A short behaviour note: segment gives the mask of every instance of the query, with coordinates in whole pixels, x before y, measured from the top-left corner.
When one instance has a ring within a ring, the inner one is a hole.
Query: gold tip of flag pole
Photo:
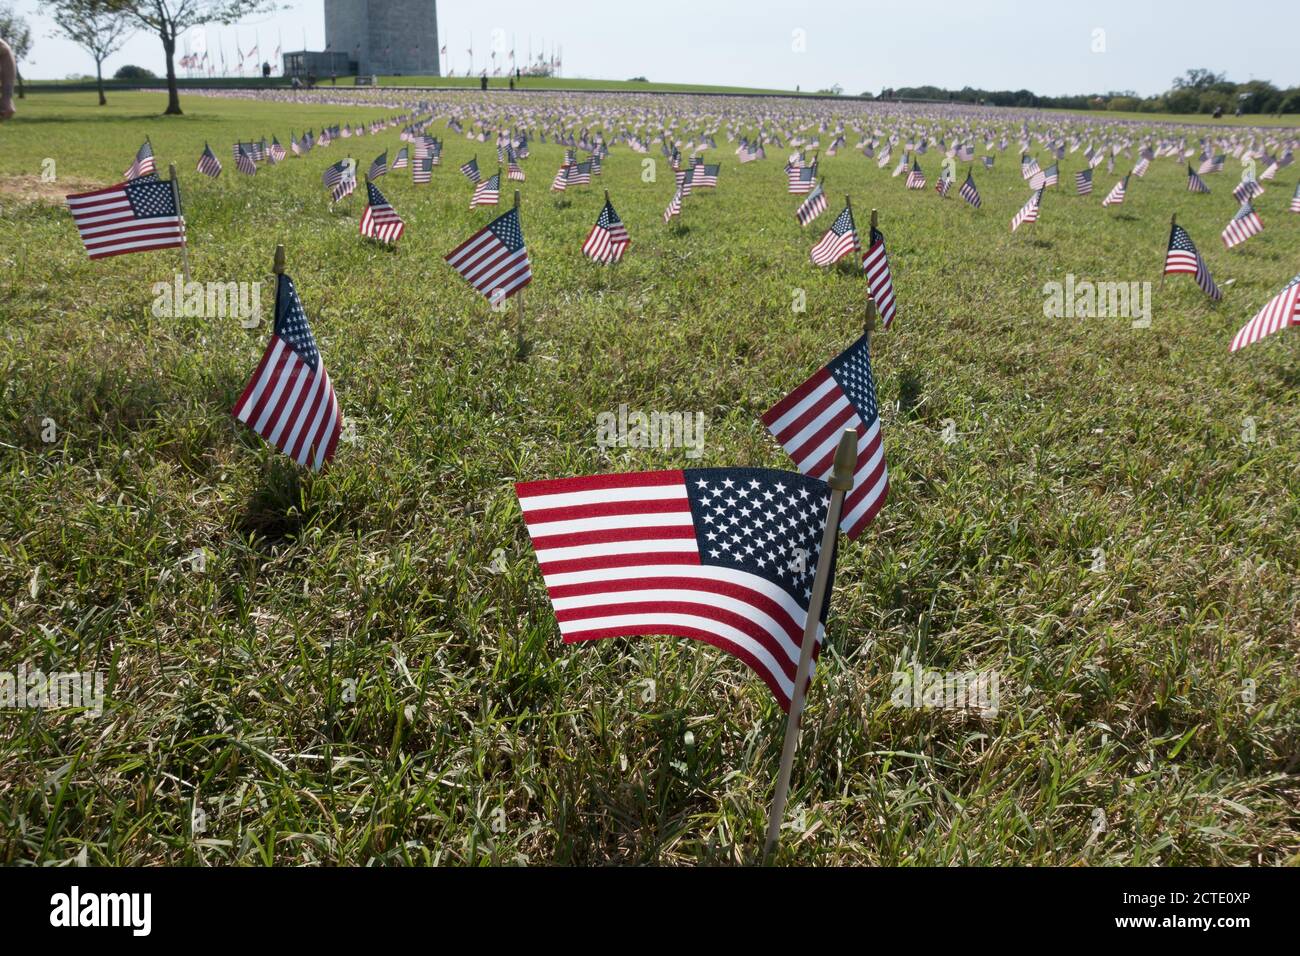
[[[835,455],[832,476],[829,482],[831,493],[826,514],[826,521],[805,622],[798,665],[792,691],[782,752],[770,811],[763,859],[768,859],[777,847],[788,798],[794,757],[799,741],[806,689],[811,669],[813,651],[826,597],[845,494],[852,487],[858,454],[858,435],[854,428],[846,428],[842,433]]]

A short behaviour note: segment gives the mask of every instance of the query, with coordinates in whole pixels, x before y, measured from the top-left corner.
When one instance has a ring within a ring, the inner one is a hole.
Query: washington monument
[[[439,51],[435,0],[324,0],[325,32],[327,49],[336,53],[344,53],[355,63],[358,74],[397,75],[440,75]]]

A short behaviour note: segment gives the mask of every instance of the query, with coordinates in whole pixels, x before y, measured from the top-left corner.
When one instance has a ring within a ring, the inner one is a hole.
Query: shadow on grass
[[[919,374],[913,368],[905,368],[899,376],[898,392],[899,412],[900,417],[912,417],[920,405],[923,392],[923,383]]]
[[[238,532],[247,537],[261,539],[271,544],[281,543],[295,538],[311,523],[318,509],[309,503],[311,478],[295,463],[277,453],[268,459],[263,472],[263,482],[252,494],[237,525]]]

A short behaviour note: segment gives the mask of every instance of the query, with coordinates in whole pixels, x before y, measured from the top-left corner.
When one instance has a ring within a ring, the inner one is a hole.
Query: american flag
[[[767,684],[784,710],[789,708],[830,494],[825,482],[789,472],[754,468],[710,468],[606,475],[517,483],[516,492],[564,643],[623,636],[671,635],[704,641],[739,658]],[[818,626],[816,652],[824,638],[824,626]]]
[[[1031,190],[1036,190],[1042,188],[1046,185],[1046,174],[1043,170],[1039,169],[1032,174],[1028,179],[1028,185]]]
[[[942,171],[936,180],[936,192],[942,198],[946,198],[952,182]]]
[[[242,173],[249,175],[255,175],[257,171],[256,165],[252,157],[246,150],[241,147],[237,152],[236,161],[236,168]]]
[[[367,181],[367,205],[361,218],[359,230],[361,235],[389,244],[396,243],[404,232],[404,222],[373,183]]]
[[[1024,222],[1035,223],[1039,217],[1040,205],[1043,191],[1040,187],[1029,199],[1014,216],[1011,222],[1011,232],[1014,233]]]
[[[1143,155],[1133,169],[1131,173],[1143,178],[1149,168],[1151,159],[1147,156]]]
[[[1022,171],[1022,179],[1030,180],[1033,176],[1041,171],[1039,164],[1035,158],[1023,154],[1021,159]]]
[[[372,161],[367,174],[370,179],[375,179],[388,173],[387,153],[387,149]]]
[[[498,205],[500,192],[500,172],[485,180],[481,180],[476,184],[470,204],[470,208],[473,209],[479,206]]]
[[[197,166],[197,171],[213,178],[219,177],[223,167],[218,158],[213,152],[206,142],[205,147]]]
[[[972,173],[968,171],[968,176],[959,191],[959,195],[974,208],[980,208],[981,204],[981,198],[977,189]]]
[[[1223,171],[1226,160],[1226,154],[1220,154],[1212,158],[1207,157],[1200,166],[1198,172],[1202,175]]]
[[[1164,269],[1165,275],[1178,274],[1192,274],[1201,289],[1214,300],[1222,299],[1222,292],[1215,283],[1205,263],[1185,229],[1174,223],[1171,232]]]
[[[583,254],[592,260],[603,263],[614,263],[619,262],[631,241],[623,221],[618,216],[611,203],[607,199],[595,224],[589,233],[582,247]]]
[[[1187,184],[1188,191],[1196,193],[1209,193],[1211,190],[1196,172],[1189,164],[1187,168],[1188,179]]]
[[[860,246],[850,206],[846,205],[822,238],[810,251],[811,260],[815,265],[822,266],[830,265],[859,250]]]
[[[663,214],[664,223],[668,223],[674,216],[680,215],[681,211],[682,190],[677,188]]]
[[[1091,193],[1093,188],[1092,168],[1088,168],[1077,172],[1075,178],[1077,195],[1087,195]]]
[[[590,160],[575,164],[570,168],[569,179],[570,183],[577,185],[589,185],[591,181],[591,177],[592,165]]]
[[[481,175],[477,164],[476,157],[472,157],[469,161],[460,166],[460,170],[471,182],[475,183],[479,182]]]
[[[408,167],[409,161],[409,156],[408,147],[404,146],[398,150],[391,167],[393,171]]]
[[[891,173],[891,177],[895,178],[899,175],[909,170],[909,156],[905,153]]]
[[[712,188],[717,186],[720,169],[720,164],[711,164],[699,163],[693,169],[693,181],[695,185]]]
[[[571,172],[573,165],[566,163],[559,168],[552,182],[551,187],[552,191],[565,191],[570,178]]]
[[[991,155],[986,155],[982,160],[986,170],[991,170],[995,164],[995,157]]]
[[[431,180],[431,173],[433,162],[432,156],[425,155],[414,159],[412,167],[412,181],[416,184],[428,184]]]
[[[236,419],[249,427],[269,443],[298,462],[318,470],[333,457],[342,429],[342,417],[332,385],[309,326],[305,311],[290,277],[280,273],[277,281],[275,325],[268,347],[232,412]]]
[[[867,278],[869,294],[876,305],[883,328],[888,329],[896,315],[897,307],[892,282],[892,276],[883,234],[877,229],[873,229],[870,238],[870,245],[863,259],[863,268]]]
[[[81,194],[67,195],[66,200],[86,251],[92,260],[123,254],[183,246],[185,242],[184,219],[179,215],[172,183],[150,175],[113,186]]]
[[[443,258],[481,294],[493,301],[509,298],[529,283],[533,277],[517,209],[512,208],[476,233]]]
[[[1232,194],[1239,203],[1246,203],[1250,200],[1263,195],[1265,190],[1253,179],[1244,179],[1233,190]]]
[[[291,133],[290,140],[290,149],[294,156],[301,156],[307,143],[307,139],[305,135],[301,143]]]
[[[877,395],[870,362],[868,336],[865,335],[762,415],[762,421],[795,462],[801,473],[824,480],[831,475],[835,453],[842,431],[852,427],[860,437],[853,489],[846,494],[840,526],[851,539],[856,538],[876,516],[888,493],[888,474],[883,450]]]
[[[792,169],[788,176],[788,192],[792,194],[806,194],[812,191],[817,175],[817,164],[815,160],[811,165],[801,166],[796,169]]]
[[[1261,232],[1263,228],[1261,220],[1251,205],[1249,201],[1245,201],[1222,233],[1222,238],[1227,248],[1232,248]]]
[[[355,176],[350,175],[337,183],[331,190],[331,203],[337,203],[342,199],[352,194],[355,190],[357,183]]]
[[[526,177],[524,171],[518,163],[515,151],[512,149],[507,149],[507,175],[508,179],[516,181],[525,181]]]
[[[1288,326],[1300,324],[1300,275],[1296,275],[1281,292],[1272,299],[1244,326],[1235,335],[1229,351],[1234,352]]]
[[[277,163],[284,160],[287,155],[285,148],[279,143],[277,138],[273,136],[268,151],[268,155],[272,162]]]
[[[1102,201],[1102,206],[1118,205],[1124,202],[1128,180],[1128,176],[1118,181],[1112,189]]]
[[[322,176],[323,185],[328,189],[353,176],[350,158],[346,158],[324,169]]]
[[[676,185],[682,196],[687,196],[691,194],[694,181],[695,168],[693,167],[688,169],[678,170],[675,175]]]
[[[906,181],[906,188],[911,189],[923,189],[927,183],[919,165],[919,160],[913,159],[913,164]]]
[[[130,180],[146,176],[156,172],[155,158],[150,141],[146,141],[139,149],[132,163],[123,174],[123,180]]]
[[[815,219],[829,207],[822,184],[820,182],[813,191],[800,205],[796,211],[796,216],[801,226],[806,226]]]
[[[1290,203],[1289,209],[1290,211],[1300,213],[1300,183],[1297,183],[1297,186]]]
[[[1059,181],[1059,163],[1053,163],[1053,165],[1047,168],[1044,172],[1044,176],[1043,187],[1052,187],[1058,185]]]

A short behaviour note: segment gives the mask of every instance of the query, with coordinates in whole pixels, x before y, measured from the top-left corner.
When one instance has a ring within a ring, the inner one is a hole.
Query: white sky
[[[849,93],[925,84],[954,88],[1027,89],[1046,95],[1132,89],[1142,96],[1167,90],[1173,77],[1194,66],[1227,73],[1232,80],[1267,79],[1282,87],[1300,85],[1294,1],[1261,0],[1242,7],[1206,0],[1095,0],[1083,3],[970,0],[923,3],[835,0],[797,3],[766,0],[496,0],[490,4],[439,2],[440,45],[446,44],[457,75],[465,72],[472,35],[476,70],[485,65],[494,30],[500,30],[505,54],[513,41],[519,59],[526,58],[531,36],[533,53],[563,45],[563,75],[618,79],[642,75],[653,81],[690,82],[805,90],[840,85]],[[287,50],[324,48],[323,0],[300,0],[235,27],[210,27],[205,33],[212,54],[222,45],[233,68],[236,45],[249,52],[257,42],[263,58],[271,58],[279,43]],[[93,72],[93,61],[75,45],[55,38],[37,0],[15,0],[37,34],[31,57],[19,66],[25,76],[35,79]],[[139,33],[106,64],[106,75],[127,62],[163,72],[162,46],[156,37]],[[794,30],[805,30],[806,50],[794,51]],[[1104,52],[1092,52],[1097,29],[1104,30]]]

